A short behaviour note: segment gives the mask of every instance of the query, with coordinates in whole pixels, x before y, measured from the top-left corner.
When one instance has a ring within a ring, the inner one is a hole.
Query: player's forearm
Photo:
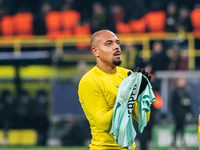
[[[97,126],[103,130],[108,131],[110,131],[111,126],[112,122],[113,114],[113,109],[112,109],[108,111],[103,111],[100,113],[99,114],[97,118]]]
[[[150,116],[151,110],[146,114],[147,122],[149,122],[150,118]]]
[[[134,118],[138,123],[138,107],[137,109],[138,105],[138,102],[136,101],[134,106],[132,112]],[[147,122],[149,122],[150,118],[150,114],[151,110],[146,114]]]

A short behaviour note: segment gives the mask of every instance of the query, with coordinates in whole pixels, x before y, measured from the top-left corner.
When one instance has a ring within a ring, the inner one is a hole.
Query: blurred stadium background
[[[200,96],[200,0],[128,0],[124,1],[116,0],[103,0],[99,1],[85,0],[0,0],[0,149],[8,150],[13,148],[22,150],[23,149],[88,149],[91,138],[89,125],[84,115],[78,100],[77,89],[80,78],[91,68],[95,65],[95,59],[90,52],[89,43],[91,34],[100,29],[109,29],[116,33],[121,41],[122,55],[123,62],[122,66],[133,70],[137,67],[144,67],[154,75],[154,89],[158,93],[159,103],[154,106],[152,115],[153,119],[143,136],[151,135],[148,145],[150,150],[171,149],[173,142],[173,134],[175,126],[170,105],[172,101],[172,94],[175,87],[176,78],[186,78],[186,82],[185,86],[189,92],[189,103],[186,102],[190,109],[186,114],[186,120],[184,132],[184,137],[187,148],[197,150],[199,146],[198,137],[198,123]],[[136,140],[138,150],[140,149],[143,137],[138,133]],[[182,149],[183,145],[179,136],[177,139],[177,149]]]

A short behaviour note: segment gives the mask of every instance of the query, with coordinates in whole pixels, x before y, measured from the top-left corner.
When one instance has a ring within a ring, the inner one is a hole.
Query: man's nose
[[[114,44],[114,49],[117,50],[121,49],[120,48],[120,45],[117,43]]]

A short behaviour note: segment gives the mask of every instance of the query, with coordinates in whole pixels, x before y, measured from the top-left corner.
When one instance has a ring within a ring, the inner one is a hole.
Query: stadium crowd
[[[49,123],[47,111],[48,111],[48,96],[46,91],[42,89],[39,89],[36,93],[34,98],[31,98],[31,97],[27,90],[21,90],[21,91],[16,97],[11,91],[4,89],[6,90],[1,91],[0,102],[0,130],[1,128],[4,132],[5,130],[4,137],[6,140],[8,137],[8,133],[10,129],[16,129],[20,130],[25,129],[32,129],[36,130],[38,134],[38,138],[37,143],[38,145],[42,145],[46,144],[46,142],[48,127]],[[2,143],[3,145],[7,145],[8,140],[7,142]]]
[[[151,32],[155,33],[166,32],[180,32],[178,31],[193,32],[196,36],[200,29],[199,17],[200,13],[200,5],[197,0],[188,1],[186,0],[183,1],[177,0],[170,1],[166,0],[162,1],[156,0],[146,1],[148,0],[129,0],[125,1],[115,0],[108,1],[104,0],[100,1],[85,0],[87,1],[75,0],[41,0],[43,1],[37,0],[33,1],[29,0],[0,0],[0,11],[1,35],[5,36],[20,35],[47,35],[52,38],[63,37],[68,37],[72,35],[88,35],[100,29],[108,29],[116,33],[140,33]]]
[[[118,0],[104,1],[106,0],[99,1],[85,0],[87,1],[75,0],[41,0],[32,1],[18,0],[0,0],[0,36],[5,37],[15,36],[22,37],[30,37],[36,35],[44,35],[51,39],[65,38],[69,38],[73,36],[78,37],[76,38],[88,37],[97,30],[108,29],[115,33],[124,34],[128,34],[132,33],[136,34],[149,33],[180,33],[191,32],[196,38],[200,33],[200,23],[199,19],[200,13],[200,4],[197,0],[193,0],[189,2],[186,0],[182,1],[178,0],[165,1],[153,0],[149,1],[145,0],[128,0],[124,2]],[[168,41],[163,42],[163,52],[172,57],[180,57],[175,55],[181,55],[173,45],[178,45],[181,49],[188,50],[188,45],[186,40]],[[87,46],[81,45],[81,43],[77,43],[75,48],[79,50],[88,49],[90,48]],[[196,49],[200,48],[199,42],[195,42]],[[173,63],[177,60],[172,60],[174,58],[170,59]],[[170,69],[173,68],[171,63]],[[169,53],[166,49],[170,49]],[[176,52],[172,51],[176,49]],[[198,65],[198,59],[196,63]]]

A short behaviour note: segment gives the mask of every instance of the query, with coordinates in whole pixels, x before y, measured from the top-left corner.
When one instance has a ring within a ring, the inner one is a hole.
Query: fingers
[[[145,68],[141,69],[142,74],[145,75],[145,69],[143,69]]]
[[[147,77],[149,81],[151,81],[151,77],[148,73],[147,71],[146,73],[144,68],[141,69],[140,67],[137,67],[136,72],[140,72]],[[129,73],[128,75],[130,75]]]
[[[137,67],[136,72],[141,72],[141,68],[139,67]]]
[[[151,81],[151,76],[148,76],[148,80]]]
[[[148,72],[145,72],[144,74],[148,79]]]
[[[149,79],[147,80],[151,81],[151,75],[148,74],[148,72],[144,72],[146,73],[144,75]]]
[[[127,73],[128,77],[131,73],[131,71],[130,71]]]

